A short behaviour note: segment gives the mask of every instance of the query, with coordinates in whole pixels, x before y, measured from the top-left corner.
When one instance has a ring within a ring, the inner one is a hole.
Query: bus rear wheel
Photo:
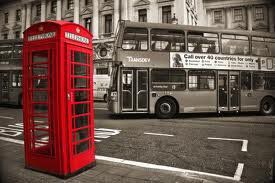
[[[156,115],[158,118],[165,119],[171,118],[176,114],[177,110],[177,106],[174,100],[173,100],[169,98],[164,98],[157,102],[156,107]]]
[[[260,110],[261,114],[264,115],[271,115],[275,113],[275,103],[274,99],[271,98],[271,97],[267,97],[263,99],[261,103]]]

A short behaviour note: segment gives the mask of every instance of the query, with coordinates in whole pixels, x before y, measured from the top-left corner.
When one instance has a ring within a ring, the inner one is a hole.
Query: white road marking
[[[240,181],[241,180],[241,176],[243,171],[244,165],[243,163],[238,163],[238,165],[234,176],[234,180]]]
[[[145,132],[143,133],[147,135],[151,135],[162,136],[172,137],[175,135],[166,134],[156,133]]]
[[[0,116],[0,118],[5,119],[9,119],[13,120],[15,118],[6,116]]]
[[[184,169],[173,167],[166,166],[153,164],[140,162],[133,161],[122,159],[97,155],[95,156],[97,160],[109,161],[111,162],[129,165],[140,167],[148,169],[152,169],[163,170],[173,172],[183,173],[188,176],[189,175],[201,175],[219,178],[222,178],[230,180],[240,180],[244,164],[239,163],[235,174],[234,177],[227,176],[215,174],[204,172],[196,171],[192,170]],[[24,144],[24,141],[22,140],[18,140],[10,138],[0,137],[0,140],[2,140],[18,144]]]
[[[96,155],[96,159],[99,160],[109,161],[111,162],[123,164],[135,166],[144,168],[149,169],[163,170],[173,172],[183,173],[186,175],[201,175],[213,177],[226,179],[233,180],[237,180],[233,177],[226,176],[215,174],[209,173],[196,171],[192,170],[183,169],[179,168],[166,166],[153,164],[140,162],[133,161],[121,159],[109,157],[102,156]]]
[[[247,152],[248,140],[242,139],[238,139],[224,138],[220,138],[208,137],[208,139],[213,140],[217,140],[232,141],[237,141],[242,142],[242,147],[241,151],[246,152]]]
[[[0,140],[2,140],[14,143],[18,144],[22,144],[23,146],[24,142],[23,140],[18,140],[10,138],[2,137],[0,137]]]
[[[96,110],[109,110],[106,108],[93,108]]]

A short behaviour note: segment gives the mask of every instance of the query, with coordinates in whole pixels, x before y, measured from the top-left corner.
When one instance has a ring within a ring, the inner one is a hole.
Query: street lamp
[[[175,16],[175,12],[173,15],[172,21],[171,19],[172,23],[173,24],[178,24],[178,20]]]

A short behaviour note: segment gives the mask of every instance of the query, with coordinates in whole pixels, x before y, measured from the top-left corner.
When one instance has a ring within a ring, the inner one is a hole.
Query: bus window
[[[265,89],[268,90],[275,90],[275,73],[274,73],[269,72],[265,74],[265,82],[266,80],[265,85]]]
[[[253,89],[256,90],[264,90],[266,81],[265,80],[264,73],[260,72],[262,73],[254,73],[253,76]]]
[[[168,90],[182,91],[186,89],[186,74],[184,70],[176,69],[152,69],[151,73],[152,77],[152,90],[157,91],[164,90]]]
[[[191,70],[188,72],[189,78],[189,89],[192,90],[214,90],[215,88],[215,73],[214,71],[200,70]]]
[[[122,44],[122,48],[125,50],[147,50],[148,48],[148,30],[143,28],[126,28],[124,32],[123,42]]]
[[[173,52],[180,51],[184,51],[185,49],[184,42],[184,32],[179,30],[175,30],[157,29],[152,29],[151,32],[151,49],[154,51],[175,51]]]
[[[22,74],[20,73],[12,73],[12,87],[16,87],[15,88],[23,86],[22,85]]]
[[[247,71],[242,71],[241,74],[241,89],[244,90],[251,90],[251,73]]]
[[[188,35],[188,50],[189,52],[198,53],[219,53],[219,47],[218,38],[218,34],[214,33],[209,33],[193,32],[189,32]]]
[[[249,49],[249,41],[247,36],[231,35],[226,34],[222,34],[222,53],[225,54],[230,54],[235,55],[233,54],[240,55],[248,55],[250,54]]]
[[[275,39],[270,39],[259,37],[252,37],[252,54],[258,56],[275,56]]]
[[[0,47],[0,59],[5,59],[12,58],[12,48],[13,50],[12,44],[2,44]]]

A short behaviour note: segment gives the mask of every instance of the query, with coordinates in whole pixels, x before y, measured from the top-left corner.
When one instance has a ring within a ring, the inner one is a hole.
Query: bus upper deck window
[[[188,35],[188,50],[189,52],[198,53],[219,53],[219,47],[218,38],[218,34],[214,33],[209,33],[193,32],[189,32]]]
[[[183,51],[185,50],[184,39],[184,32],[180,30],[176,30],[158,29],[152,29],[151,32],[151,50],[156,51]]]
[[[249,40],[247,36],[237,35],[222,34],[222,53],[225,54],[229,54],[244,55],[248,55],[250,54],[249,45]]]
[[[122,47],[125,50],[147,50],[148,48],[148,30],[143,28],[126,28],[124,32]]]
[[[252,53],[253,55],[262,56],[275,56],[275,39],[264,38],[260,37],[252,37]]]

